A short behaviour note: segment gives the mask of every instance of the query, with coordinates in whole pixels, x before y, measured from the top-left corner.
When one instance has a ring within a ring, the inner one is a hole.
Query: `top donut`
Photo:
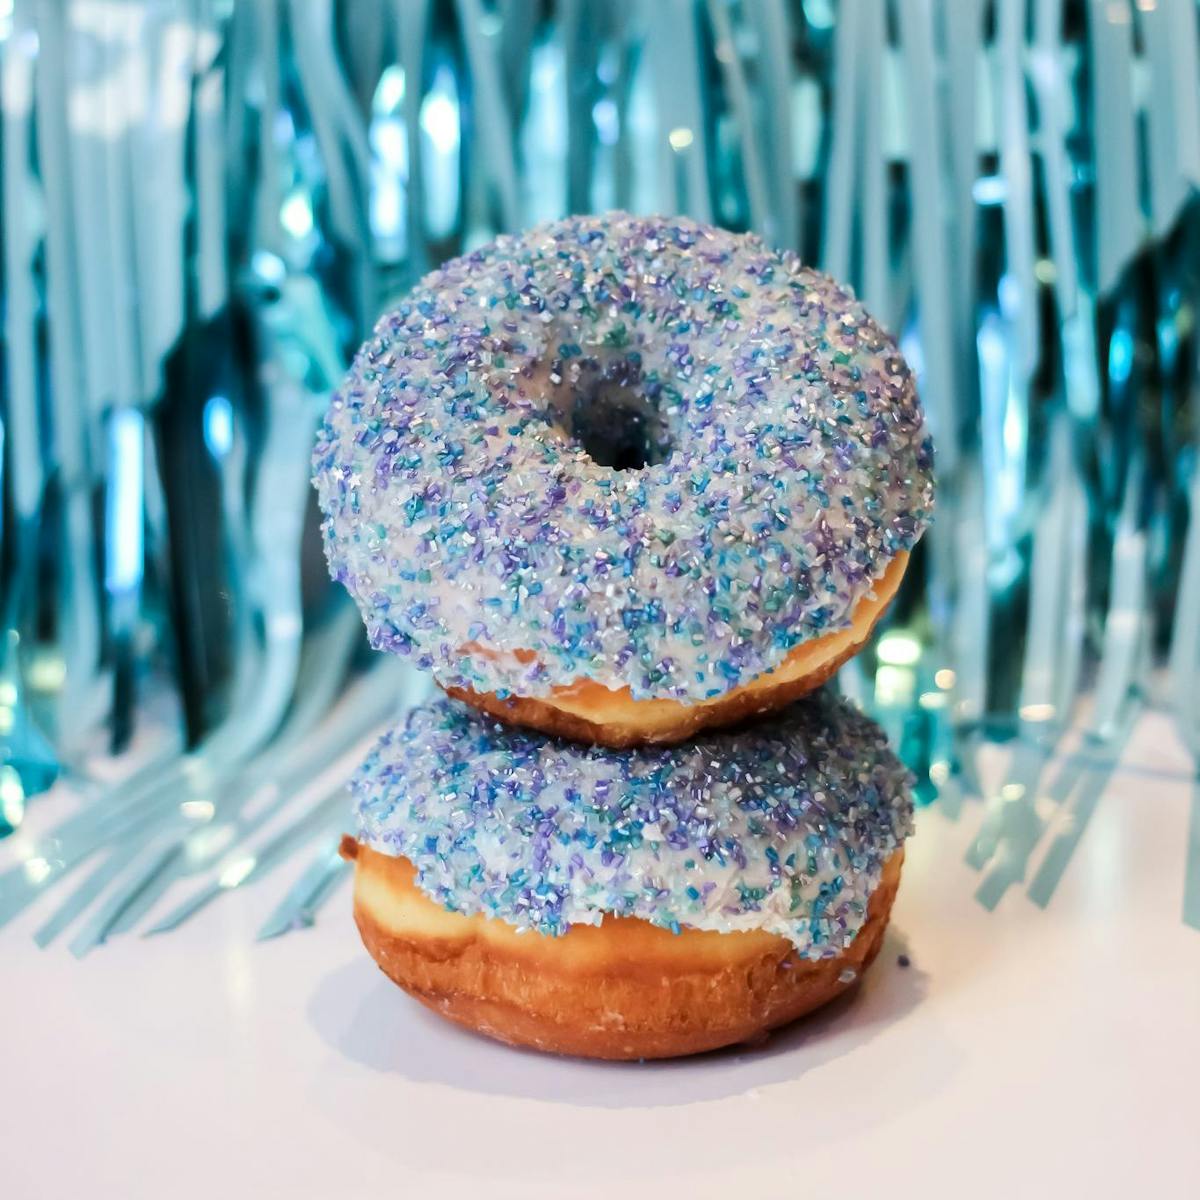
[[[434,271],[378,323],[335,396],[319,432],[313,465],[331,571],[359,603],[374,647],[408,656],[446,688],[503,718],[614,745],[671,739],[787,701],[820,681],[859,644],[898,582],[907,553],[927,526],[932,506],[932,450],[910,372],[895,344],[846,289],[751,235],[732,234],[684,219],[612,214],[570,218],[497,240]],[[613,722],[626,726],[614,739],[597,735]]]

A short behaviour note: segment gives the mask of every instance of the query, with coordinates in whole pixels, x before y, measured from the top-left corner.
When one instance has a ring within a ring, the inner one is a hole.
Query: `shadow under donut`
[[[557,1057],[505,1046],[461,1028],[429,1012],[374,970],[369,960],[351,963],[323,979],[308,1003],[309,1022],[323,1041],[339,1054],[360,1065],[422,1083],[434,1083],[480,1094],[607,1108],[675,1106],[754,1093],[755,1089],[798,1079],[807,1072],[863,1045],[881,1028],[912,1010],[926,995],[927,977],[909,961],[904,936],[893,930],[887,933],[882,951],[862,983],[812,1015],[756,1042],[691,1057],[650,1062],[605,1062]]]

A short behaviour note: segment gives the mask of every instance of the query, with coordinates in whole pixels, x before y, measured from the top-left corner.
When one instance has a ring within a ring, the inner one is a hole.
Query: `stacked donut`
[[[356,777],[359,834],[343,846],[355,863],[355,916],[366,946],[391,979],[443,1015],[508,1042],[603,1058],[671,1057],[748,1039],[813,1009],[852,984],[878,951],[896,890],[911,811],[907,775],[877,726],[820,685],[862,645],[894,594],[932,509],[932,452],[908,368],[891,340],[842,287],[756,240],[680,220],[616,215],[572,218],[494,242],[436,270],[378,324],[330,406],[313,459],[330,570],[358,602],[373,645],[429,669],[445,693],[384,736]]]

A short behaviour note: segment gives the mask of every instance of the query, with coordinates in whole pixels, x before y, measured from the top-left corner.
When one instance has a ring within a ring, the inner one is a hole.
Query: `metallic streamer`
[[[39,930],[42,942],[76,931],[76,950],[162,919],[157,906],[178,886],[195,889],[174,917],[267,872],[223,876],[292,820],[304,832],[278,842],[277,867],[320,840],[261,936],[305,924],[344,871],[332,854],[337,788],[293,811],[294,792],[385,719],[393,698],[421,685],[374,669],[363,683],[354,615],[334,598],[316,550],[306,464],[312,424],[358,342],[387,302],[449,254],[563,209],[677,210],[758,231],[846,278],[894,328],[913,362],[938,436],[941,508],[892,623],[924,651],[902,680],[869,654],[845,672],[845,689],[877,708],[946,812],[968,817],[978,744],[995,733],[1018,738],[999,793],[986,799],[972,851],[984,903],[995,904],[1034,866],[1030,897],[1049,903],[1140,705],[1156,698],[1155,647],[1169,644],[1166,677],[1180,735],[1200,755],[1200,549],[1196,438],[1200,423],[1200,39],[1193,0],[1031,0],[1030,6],[967,0],[784,4],[783,0],[552,0],[143,0],[125,5],[18,0],[0,34],[3,315],[3,534],[0,665],[0,823],[21,859],[0,864],[0,924],[78,869],[79,880]],[[19,830],[30,797],[63,765],[79,794],[79,811],[36,839]],[[1075,771],[1058,763],[1062,735],[1082,710],[1093,764]],[[1186,895],[1195,924],[1200,854],[1192,847]]]

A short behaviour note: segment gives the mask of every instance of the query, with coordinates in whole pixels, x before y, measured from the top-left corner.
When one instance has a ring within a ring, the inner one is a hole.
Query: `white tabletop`
[[[1032,800],[1005,827],[1011,834],[1039,812],[1051,820],[1021,880],[983,905],[974,895],[987,876],[964,861],[985,814],[983,802],[967,799],[955,820],[939,805],[921,811],[885,951],[857,995],[756,1049],[664,1064],[590,1064],[510,1051],[438,1022],[387,982],[357,943],[343,889],[313,929],[256,945],[252,935],[279,896],[268,884],[233,893],[169,936],[119,938],[79,962],[58,945],[41,952],[30,941],[39,908],[0,935],[0,1189],[4,1197],[505,1197],[736,1196],[1105,1197],[1197,1195],[1200,1179],[1200,933],[1182,919],[1189,822],[1200,809],[1188,761],[1164,717],[1142,719],[1115,773],[1085,771],[1064,803],[1054,804],[1055,764]],[[1044,909],[1026,891],[1033,880],[1042,891],[1073,828],[1083,833]],[[996,787],[1008,751],[993,750],[984,766]]]

